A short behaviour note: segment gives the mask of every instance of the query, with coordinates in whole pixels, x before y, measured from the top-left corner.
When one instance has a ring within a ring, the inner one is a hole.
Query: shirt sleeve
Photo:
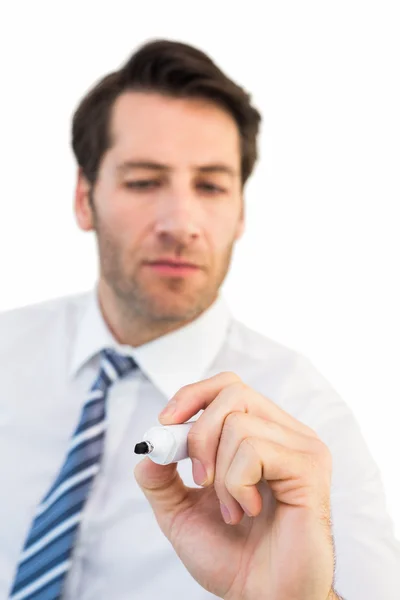
[[[330,448],[333,460],[333,469],[331,495],[332,519],[336,558],[336,572],[335,579],[337,592],[347,600],[375,600],[379,598],[393,600],[400,598],[400,545],[395,537],[393,522],[387,510],[385,492],[380,472],[372,457],[353,414],[343,406],[343,416],[338,415],[331,423],[332,430]]]
[[[331,515],[336,558],[335,577],[335,590],[346,600],[398,600],[400,596],[400,542],[395,538],[394,524],[387,508],[385,491],[380,471],[369,449],[353,412],[334,390],[326,379],[313,368],[312,364],[307,361],[308,403],[302,420],[316,431],[320,438],[329,448],[332,456]]]

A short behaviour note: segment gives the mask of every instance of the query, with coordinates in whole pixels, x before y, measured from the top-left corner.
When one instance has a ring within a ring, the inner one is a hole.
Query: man
[[[21,600],[112,600],[175,598],[243,600],[323,600],[341,597],[351,600],[398,599],[399,546],[394,536],[379,473],[350,410],[305,357],[248,329],[231,317],[219,290],[229,268],[233,246],[244,229],[244,187],[257,159],[256,142],[260,117],[244,90],[228,79],[205,54],[185,44],[159,40],[142,46],[120,70],[103,78],[81,102],[74,115],[72,145],[79,165],[74,209],[81,230],[95,231],[99,255],[99,280],[93,291],[7,312],[0,317],[1,397],[1,489],[0,596]],[[166,466],[133,455],[133,448],[149,426],[184,422],[196,418],[188,439],[189,459]],[[159,415],[165,405],[175,410]]]

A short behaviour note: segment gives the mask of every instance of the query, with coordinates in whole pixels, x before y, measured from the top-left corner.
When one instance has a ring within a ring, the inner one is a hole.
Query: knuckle
[[[240,424],[243,419],[243,413],[239,411],[231,411],[227,416],[224,421],[224,427],[222,433],[223,435],[225,429],[229,430],[230,432],[235,431],[237,431],[240,426]]]
[[[309,469],[311,473],[317,477],[321,477],[321,475],[332,472],[332,455],[329,449],[324,442],[318,438],[313,440],[310,451],[306,453],[308,464]]]
[[[308,437],[312,440],[317,439],[319,439],[318,435],[315,430],[314,430],[310,427],[301,421],[298,421],[299,430],[302,434],[307,436]]]
[[[315,473],[319,466],[319,463],[317,455],[313,452],[309,452],[305,454],[305,456],[308,464],[308,468],[310,472]]]
[[[177,400],[179,400],[182,396],[184,397],[192,387],[194,385],[192,384],[187,384],[178,389],[180,390],[178,390],[174,395],[173,398]]]
[[[191,453],[193,450],[196,455],[197,451],[198,451],[203,449],[205,442],[205,438],[203,432],[193,424],[188,433],[187,439],[188,447]]]
[[[241,380],[239,376],[235,373],[232,371],[225,371],[221,373],[221,377],[222,376],[226,379],[227,383],[227,384],[232,383],[236,383],[241,382]]]
[[[224,482],[224,486],[231,496],[236,497],[238,496],[241,488],[240,484],[232,474],[232,473],[228,471],[225,478]]]
[[[282,426],[278,423],[275,421],[270,420],[272,419],[263,419],[263,426],[267,434],[269,432],[273,433],[278,432],[276,433],[281,433],[282,431]]]
[[[230,388],[236,391],[241,392],[248,390],[248,386],[240,379],[236,379],[238,380],[232,382],[230,386]]]
[[[314,438],[312,444],[313,450],[318,457],[321,462],[329,461],[331,458],[331,453],[327,445],[319,438]]]
[[[255,450],[257,446],[258,438],[255,436],[249,436],[245,438],[241,442],[240,446],[242,450],[247,451],[251,451]]]
[[[226,388],[227,394],[234,400],[238,402],[240,402],[248,389],[248,387],[243,381],[239,380],[231,382],[228,386],[227,384]]]

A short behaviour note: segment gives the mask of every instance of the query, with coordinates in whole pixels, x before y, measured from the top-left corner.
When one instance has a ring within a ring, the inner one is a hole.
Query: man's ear
[[[235,240],[237,240],[241,238],[244,232],[245,226],[245,211],[244,207],[245,201],[244,197],[242,194],[241,201],[241,213],[239,219],[239,220],[236,231]]]
[[[84,174],[80,166],[77,173],[77,179],[75,191],[75,195],[74,210],[77,223],[80,228],[84,231],[90,231],[94,229],[93,216],[93,211],[90,202],[90,196],[91,186]]]

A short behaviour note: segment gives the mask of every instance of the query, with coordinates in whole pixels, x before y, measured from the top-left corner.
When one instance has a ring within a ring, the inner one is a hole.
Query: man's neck
[[[112,293],[100,283],[98,290],[98,299],[100,310],[105,321],[113,336],[119,344],[134,347],[138,347],[154,340],[162,336],[177,330],[192,322],[199,317],[201,313],[197,313],[187,320],[158,320],[147,321],[141,316],[132,314],[131,309],[129,312],[125,310],[123,305],[117,301]]]

